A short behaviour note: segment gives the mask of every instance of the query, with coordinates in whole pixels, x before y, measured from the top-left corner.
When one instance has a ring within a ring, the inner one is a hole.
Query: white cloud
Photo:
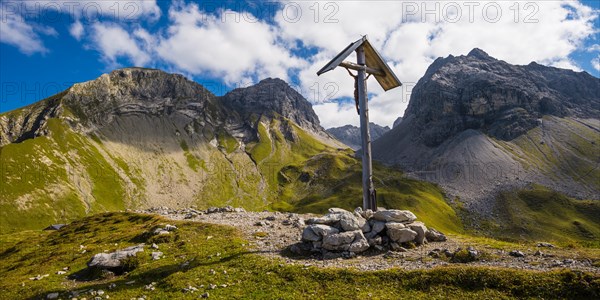
[[[174,5],[169,12],[170,25],[161,39],[157,48],[159,57],[182,71],[194,74],[209,74],[213,76],[223,78],[227,84],[237,83],[256,76],[258,79],[266,77],[279,77],[287,81],[289,71],[301,65],[301,59],[294,56],[282,45],[278,44],[278,34],[277,29],[262,21],[251,21],[257,19],[249,14],[242,14],[227,10],[222,10],[215,14],[208,14],[200,10],[196,4],[188,5]]]
[[[595,44],[593,45],[589,47],[588,47],[587,51],[589,52],[593,52],[600,51],[600,44]]]
[[[75,39],[80,40],[84,33],[84,28],[82,24],[78,19],[77,21],[73,23],[69,29],[70,34],[75,38]]]
[[[335,102],[331,102],[327,103],[322,103],[313,105],[313,108],[318,115],[322,126],[325,128],[337,127],[349,124],[356,126],[359,126],[359,118],[354,104],[345,102],[341,103]]]
[[[57,36],[58,32],[54,28],[37,24],[41,20],[55,24],[61,24],[65,15],[70,15],[76,20],[69,28],[69,33],[79,41],[82,37],[85,31],[83,24],[98,24],[103,17],[119,21],[138,21],[142,18],[152,21],[156,20],[161,16],[161,11],[155,0],[109,1],[94,1],[74,0],[55,1],[39,0],[37,1],[17,1],[3,2],[0,6],[1,19],[0,34],[0,41],[17,47],[22,52],[29,55],[36,53],[47,53],[48,49],[44,45],[41,35],[48,35]],[[48,11],[55,11],[64,15],[49,15]]]
[[[495,57],[513,64],[527,64],[532,61],[551,66],[580,70],[579,66],[569,56],[575,51],[583,47],[585,41],[597,32],[594,23],[599,13],[575,1],[525,1],[521,2],[505,1],[487,2],[479,1],[469,2],[473,9],[464,2],[402,1],[369,1],[368,6],[359,1],[335,2],[335,9],[327,5],[331,1],[311,2],[298,4],[303,13],[300,18],[285,16],[285,10],[280,11],[276,16],[277,23],[283,31],[282,36],[289,45],[301,40],[304,45],[317,48],[319,53],[308,59],[310,63],[299,72],[303,91],[310,91],[310,87],[330,81],[337,82],[340,88],[339,96],[350,97],[353,90],[352,81],[343,69],[334,71],[317,78],[315,72],[349,43],[357,39],[363,34],[368,34],[371,41],[388,61],[401,81],[410,85],[416,83],[436,57],[467,54],[471,49],[478,47]],[[369,83],[369,90],[375,94],[371,100],[370,118],[381,125],[391,125],[398,116],[402,115],[408,104],[403,90],[394,90],[384,93],[374,80]],[[319,111],[320,120],[332,120],[330,126],[341,126],[347,120],[323,115],[327,113],[345,111],[344,106],[321,105]],[[323,22],[328,14],[339,21],[332,23]],[[424,16],[424,9],[438,11]],[[319,17],[315,19],[317,5],[320,10]],[[317,98],[315,103],[322,103]]]
[[[0,26],[0,42],[8,44],[18,48],[23,53],[29,55],[37,53],[45,54],[49,51],[44,45],[40,34],[56,36],[57,34],[55,30],[51,28],[28,23],[18,14],[8,10],[11,9],[4,5],[0,5],[1,14],[2,18]]]
[[[597,57],[593,59],[592,59],[591,63],[593,68],[599,72],[600,72],[600,56]]]
[[[129,58],[136,66],[144,66],[150,62],[150,54],[141,49],[141,45],[150,42],[144,38],[148,38],[148,33],[142,29],[135,30],[132,37],[127,31],[115,24],[97,23],[93,25],[93,34],[92,39],[94,43],[94,47],[100,52],[103,58],[110,66],[118,66],[117,60],[121,57]]]

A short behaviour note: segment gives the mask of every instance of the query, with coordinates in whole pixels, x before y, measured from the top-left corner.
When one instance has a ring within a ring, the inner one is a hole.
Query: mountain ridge
[[[202,87],[182,77],[155,70],[128,68],[113,71],[94,80],[76,85],[61,93],[29,106],[0,115],[0,231],[43,228],[50,223],[65,223],[75,218],[99,212],[154,207],[204,207],[232,205],[256,211],[269,210],[304,212],[325,212],[332,206],[352,208],[360,205],[360,164],[353,152],[323,130],[313,110],[295,111],[311,105],[282,80],[270,79],[261,83],[268,86],[267,92],[250,88],[238,89],[222,97],[216,97]],[[445,201],[440,190],[433,185],[402,177],[400,172],[375,165],[375,171],[389,187],[379,191],[388,207],[407,207],[420,214],[422,208],[433,207],[440,213],[431,215],[432,222],[441,217],[447,231],[461,231],[461,225],[455,214]],[[425,196],[415,202],[400,193],[400,186]],[[239,99],[249,99],[257,105],[246,109]]]
[[[572,71],[543,66],[533,63],[526,66],[512,65],[489,56],[483,50],[475,49],[466,56],[439,58],[431,65],[414,89],[402,122],[372,144],[374,158],[389,165],[395,165],[419,178],[437,182],[473,212],[492,215],[498,192],[524,188],[537,184],[580,199],[600,199],[600,178],[598,150],[600,127],[600,80],[584,72],[578,73]]]
[[[362,146],[360,128],[352,125],[345,125],[343,126],[330,128],[326,130],[326,131],[340,141],[354,150],[359,150]],[[381,126],[372,122],[369,122],[369,129],[371,132],[371,141],[375,140],[390,130],[390,126]]]

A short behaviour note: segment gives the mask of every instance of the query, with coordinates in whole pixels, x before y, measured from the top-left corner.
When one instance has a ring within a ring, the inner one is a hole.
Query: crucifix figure
[[[385,91],[398,87],[402,85],[390,68],[384,61],[380,54],[375,50],[369,42],[367,36],[363,36],[362,38],[348,46],[316,74],[319,75],[332,70],[339,66],[344,67],[355,80],[355,100],[358,114],[360,115],[360,121],[362,148],[362,160],[363,210],[369,209],[373,211],[377,211],[376,191],[373,185],[372,174],[371,144],[369,127],[368,98],[366,81],[369,76],[373,75]],[[343,60],[355,51],[358,59],[356,63],[349,62]],[[350,70],[357,70],[357,75],[352,74]]]

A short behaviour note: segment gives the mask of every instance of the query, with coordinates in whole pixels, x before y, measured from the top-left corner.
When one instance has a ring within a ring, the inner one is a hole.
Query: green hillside
[[[80,297],[89,297],[89,290],[101,290],[112,299],[127,299],[145,296],[151,299],[196,299],[207,291],[211,298],[220,299],[250,298],[255,299],[322,299],[337,298],[360,299],[370,298],[383,299],[438,299],[585,298],[590,299],[598,296],[600,280],[597,274],[568,271],[538,272],[480,267],[456,266],[414,271],[395,269],[373,272],[361,272],[350,269],[327,269],[286,264],[262,257],[252,251],[234,228],[199,223],[167,221],[158,217],[126,213],[104,213],[78,220],[57,232],[23,232],[17,235],[0,236],[0,275],[3,279],[0,284],[3,299],[39,299],[57,291],[63,299],[76,290],[82,293]],[[139,253],[136,259],[130,261],[130,272],[120,276],[100,278],[86,271],[86,263],[94,253],[119,249],[142,242],[151,243],[144,233],[168,222],[178,227],[174,239],[158,244],[165,257],[159,260],[151,260],[149,249]],[[38,281],[28,279],[39,274],[50,274]],[[198,287],[196,292],[184,292],[189,286]],[[66,267],[70,267],[63,276],[55,273]],[[208,288],[213,283],[216,289]]]
[[[579,245],[591,247],[600,247],[600,205],[598,201],[572,199],[561,194],[540,186],[533,186],[529,189],[500,193],[497,210],[501,221],[492,224],[489,229],[491,235],[507,240],[517,241],[522,240],[540,241],[545,240],[557,241],[565,245]]]
[[[275,118],[257,118],[257,140],[241,147],[239,141],[225,131],[205,129],[206,140],[216,139],[217,147],[191,136],[181,135],[154,145],[129,145],[124,140],[116,140],[104,131],[87,134],[79,133],[71,129],[62,118],[49,119],[45,136],[6,145],[0,148],[0,158],[3,166],[0,202],[3,233],[24,229],[40,229],[52,223],[67,223],[71,220],[96,212],[121,210],[128,208],[168,205],[178,207],[194,206],[200,208],[229,205],[254,210],[272,209],[285,211],[322,213],[333,206],[351,209],[361,206],[360,163],[350,149],[339,149],[328,146],[292,122],[280,116]],[[451,207],[446,203],[442,191],[432,184],[404,178],[402,173],[377,165],[375,171],[375,179],[382,206],[411,209],[424,221],[438,229],[450,232],[462,232],[462,225]]]

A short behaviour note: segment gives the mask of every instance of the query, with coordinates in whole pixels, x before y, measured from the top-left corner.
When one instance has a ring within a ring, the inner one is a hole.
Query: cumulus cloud
[[[118,66],[118,58],[124,57],[132,61],[137,66],[143,66],[150,62],[150,55],[142,49],[141,44],[152,42],[148,39],[149,35],[144,29],[138,29],[131,35],[125,30],[119,26],[114,24],[98,23],[93,25],[93,38],[94,46],[101,54],[104,60],[111,66]]]
[[[44,46],[41,35],[49,35],[56,36],[57,34],[53,28],[27,23],[23,17],[17,13],[15,9],[4,5],[0,5],[0,13],[2,17],[0,28],[0,42],[8,44],[18,48],[22,53],[30,55],[37,53],[43,54],[48,52],[49,50]]]
[[[29,55],[36,53],[45,53],[49,50],[44,46],[42,35],[58,36],[57,31],[52,27],[40,25],[40,21],[44,21],[54,26],[60,24],[66,14],[75,20],[69,28],[69,32],[75,39],[80,40],[85,32],[84,24],[95,24],[101,22],[101,18],[107,18],[117,21],[139,21],[142,17],[146,20],[156,20],[161,16],[161,11],[155,0],[110,1],[89,1],[79,0],[53,1],[40,0],[36,1],[17,1],[3,2],[0,6],[1,21],[0,32],[0,42],[15,46],[22,52]],[[53,16],[50,12],[58,13]]]
[[[69,29],[70,34],[75,38],[75,39],[80,40],[84,33],[84,28],[82,24],[78,19],[77,21],[73,23]]]
[[[359,117],[356,110],[354,103],[340,102],[330,102],[328,103],[322,103],[313,105],[313,108],[319,117],[321,124],[324,128],[339,127],[348,124],[356,126],[359,126]],[[340,122],[341,119],[344,122]]]
[[[588,47],[587,50],[589,52],[600,52],[600,44],[595,44],[593,45]]]
[[[593,59],[592,59],[591,63],[593,68],[599,72],[600,72],[600,56],[597,57]]]
[[[215,14],[209,14],[199,9],[197,4],[173,6],[169,12],[170,23],[165,35],[161,37],[157,50],[158,56],[165,61],[188,73],[204,75],[209,74],[215,77],[223,78],[227,84],[231,84],[246,81],[250,78],[277,77],[288,80],[288,72],[301,65],[301,59],[292,55],[284,46],[278,43],[278,34],[277,29],[247,13],[242,16],[240,12],[236,12],[229,10],[221,10]]]
[[[334,71],[320,77],[315,76],[316,71],[350,42],[356,40],[363,34],[368,34],[371,42],[384,56],[402,82],[414,85],[425,72],[428,66],[438,57],[466,54],[475,47],[482,48],[494,57],[515,64],[527,64],[532,61],[551,66],[580,70],[580,66],[569,57],[573,52],[584,47],[584,41],[595,34],[594,22],[598,16],[598,12],[576,1],[528,1],[524,2],[500,1],[457,2],[443,1],[369,1],[369,5],[353,1],[332,3],[328,1],[295,4],[284,0],[284,7],[276,18],[278,26],[283,30],[282,36],[290,44],[301,41],[304,46],[317,48],[319,53],[307,59],[310,63],[299,72],[303,90],[309,92],[316,82],[320,86],[329,81],[336,82],[340,88],[338,97],[350,97],[353,90],[352,81],[343,69]],[[372,79],[368,87],[373,94],[370,100],[370,116],[373,121],[382,125],[391,125],[396,118],[402,115],[408,104],[406,90],[397,89],[384,93]],[[344,105],[322,105],[323,99],[316,99],[320,109],[319,117],[323,120],[332,119],[330,126],[338,126],[352,122],[343,118],[329,117],[322,114],[344,115],[348,108]],[[299,7],[302,13],[297,17],[288,15],[292,6]],[[317,6],[320,10],[317,18]]]

